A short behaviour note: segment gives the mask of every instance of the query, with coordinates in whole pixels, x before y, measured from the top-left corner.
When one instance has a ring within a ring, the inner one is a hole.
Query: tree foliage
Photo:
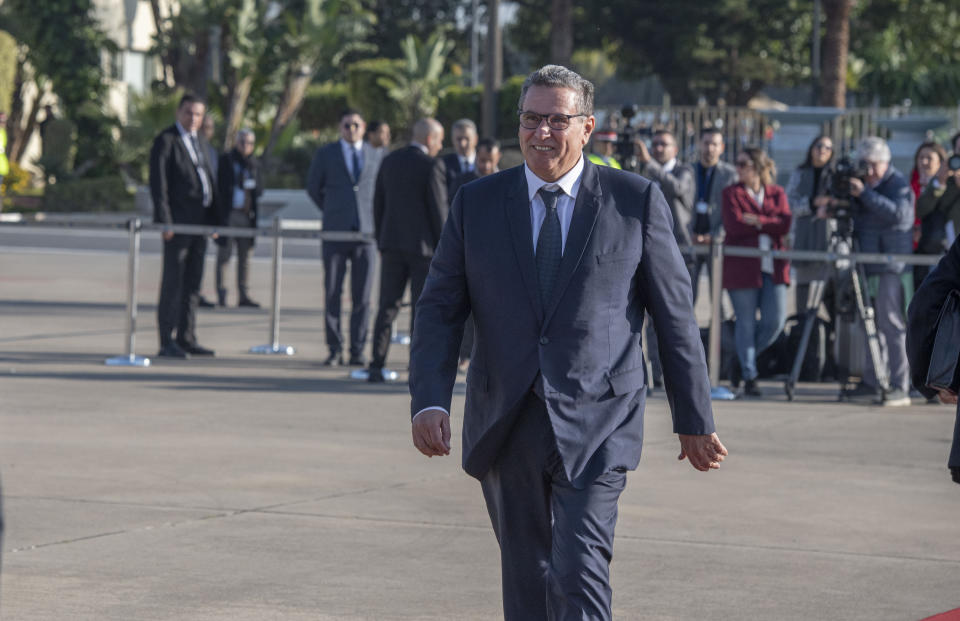
[[[876,101],[882,105],[898,104],[910,98],[915,104],[953,106],[960,100],[960,73],[957,69],[960,62],[960,7],[957,3],[938,0],[873,0],[859,3],[851,24],[851,85],[860,92],[861,103],[870,104]]]
[[[94,4],[92,0],[46,0],[40,3],[29,0],[7,0],[4,4],[4,26],[26,49],[26,58],[36,75],[38,81],[48,80],[60,100],[61,108],[78,127],[77,164],[76,174],[103,174],[111,170],[113,163],[113,131],[118,121],[105,114],[103,104],[108,87],[104,67],[104,54],[116,52],[116,46],[106,35],[95,18]]]
[[[377,82],[386,89],[388,95],[401,109],[401,123],[409,128],[417,119],[435,115],[440,98],[448,88],[459,82],[458,77],[445,71],[446,59],[453,47],[453,42],[447,39],[440,30],[427,37],[427,41],[422,41],[413,35],[408,35],[402,43],[403,59],[402,69],[395,74],[382,76]]]

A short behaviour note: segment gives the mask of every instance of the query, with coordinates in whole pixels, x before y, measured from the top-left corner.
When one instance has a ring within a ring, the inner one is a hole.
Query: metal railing
[[[294,347],[280,344],[279,328],[283,238],[300,238],[339,241],[372,241],[372,236],[353,232],[323,231],[320,222],[315,220],[285,220],[275,216],[271,227],[239,228],[193,225],[167,225],[151,223],[144,224],[139,217],[120,222],[113,218],[95,218],[64,215],[44,215],[0,214],[0,225],[43,226],[107,229],[126,229],[129,235],[128,266],[125,317],[124,354],[105,360],[106,365],[149,366],[150,360],[136,355],[137,288],[141,237],[144,231],[235,237],[270,237],[272,241],[272,290],[267,344],[249,348],[251,353],[294,355]],[[719,388],[722,305],[723,257],[730,256],[787,259],[799,262],[834,262],[845,259],[852,263],[875,264],[903,263],[909,265],[936,265],[942,257],[930,255],[904,255],[880,253],[849,253],[796,250],[761,250],[757,248],[725,246],[721,239],[710,245],[686,246],[680,249],[684,254],[710,255],[712,263],[711,304],[708,362],[711,384],[715,389]],[[715,398],[729,398],[721,391],[715,393]]]

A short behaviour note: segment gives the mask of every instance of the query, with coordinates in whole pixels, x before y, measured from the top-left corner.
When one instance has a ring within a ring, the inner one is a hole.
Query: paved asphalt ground
[[[218,350],[215,360],[156,361],[147,369],[106,367],[102,360],[123,351],[125,268],[123,236],[68,245],[62,237],[4,231],[0,243],[0,461],[6,518],[0,608],[4,621],[144,620],[499,619],[499,556],[476,482],[461,472],[458,435],[463,385],[458,383],[453,457],[427,460],[409,442],[408,399],[404,383],[373,386],[348,380],[346,369],[322,369],[321,273],[315,245],[285,264],[281,340],[299,348],[296,357],[257,357],[246,350],[267,340],[268,313],[233,309],[200,312],[200,342]],[[887,409],[836,403],[833,385],[801,385],[799,401],[787,404],[780,386],[771,383],[765,400],[715,403],[719,431],[731,454],[721,471],[702,474],[679,462],[664,395],[656,392],[648,403],[645,455],[622,497],[612,572],[616,619],[695,620],[915,620],[960,606],[960,487],[951,482],[945,467],[954,414],[946,405]],[[159,258],[146,239],[140,285],[139,354],[154,354]],[[269,263],[259,258],[253,264],[253,292],[267,302]],[[407,348],[394,346],[391,359],[402,371]],[[204,291],[212,292],[211,256]]]

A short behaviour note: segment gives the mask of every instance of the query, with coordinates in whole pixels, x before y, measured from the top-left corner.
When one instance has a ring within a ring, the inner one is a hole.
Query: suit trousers
[[[234,244],[237,251],[237,286],[238,296],[240,301],[248,299],[248,270],[250,252],[254,245],[254,238],[248,237],[237,237],[233,238],[227,237],[222,243],[218,244],[215,276],[218,296],[225,296],[226,289],[223,276],[223,271],[231,256]],[[241,209],[233,209],[230,215],[228,226],[238,228],[251,227],[251,218]]]
[[[409,281],[411,294],[411,314],[410,333],[412,337],[416,303],[423,289],[429,269],[431,257],[420,256],[391,251],[382,251],[381,256],[381,269],[378,313],[374,324],[372,368],[384,368],[391,340],[392,325],[400,311],[403,294]]]
[[[172,342],[174,329],[176,329],[176,343],[196,346],[196,312],[203,273],[206,238],[201,235],[183,235],[177,234],[163,244],[163,267],[157,313],[158,317],[159,337],[161,348]]]
[[[583,489],[575,489],[566,477],[544,402],[531,391],[517,415],[516,421],[491,468],[481,481],[488,512],[500,547],[504,614],[506,621],[608,620],[612,618],[609,574],[619,497],[626,484],[626,471],[615,470],[604,473]]]
[[[350,266],[351,311],[350,318],[350,340],[349,349],[350,357],[354,359],[362,358],[365,345],[367,340],[370,310],[370,300],[376,255],[376,249],[373,243],[360,242],[326,241],[322,243],[322,255],[324,270],[325,302],[324,307],[326,342],[331,354],[340,354],[343,350],[344,341],[341,328],[341,311],[342,291],[348,263]]]

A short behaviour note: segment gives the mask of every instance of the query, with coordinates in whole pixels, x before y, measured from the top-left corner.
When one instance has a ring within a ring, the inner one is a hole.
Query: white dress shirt
[[[525,163],[524,167],[530,204],[530,211],[533,239],[533,248],[536,249],[539,233],[546,215],[546,208],[542,199],[538,193],[541,188],[546,187],[547,191],[562,190],[562,195],[558,197],[557,206],[558,215],[561,226],[562,249],[564,249],[568,234],[576,198],[580,186],[584,164],[582,155],[576,165],[558,180],[554,182],[548,182],[541,179],[534,174]]]
[[[203,194],[203,207],[210,207],[212,204],[212,180],[208,177],[206,169],[202,164],[201,154],[195,151],[193,140],[197,139],[196,133],[187,132],[183,126],[177,121],[175,125],[194,165],[201,183]]]
[[[558,197],[557,208],[561,226],[562,249],[564,248],[569,230],[576,198],[580,186],[584,164],[582,154],[576,165],[558,180],[554,182],[547,182],[536,176],[525,163],[524,170],[527,182],[531,221],[533,232],[533,247],[535,252],[540,229],[546,215],[546,208],[538,192],[542,187],[546,187],[548,191],[562,190],[562,195]],[[447,410],[439,406],[430,406],[419,411],[414,415],[413,420],[426,410],[437,409],[449,415]]]
[[[350,144],[341,138],[339,141],[341,145],[342,152],[346,165],[348,171],[353,179],[358,179],[358,176],[353,169],[353,155],[355,149],[356,151],[360,162],[361,170],[362,170],[364,164],[362,146],[362,140]]]

